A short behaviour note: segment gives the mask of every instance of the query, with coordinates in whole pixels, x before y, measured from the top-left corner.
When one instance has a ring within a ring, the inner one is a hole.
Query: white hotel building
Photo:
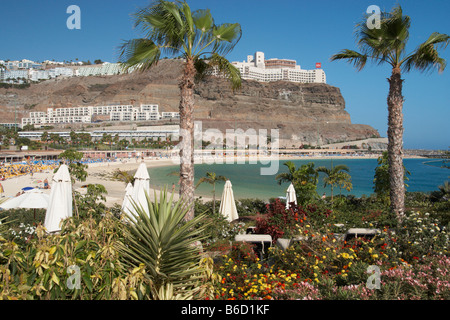
[[[22,118],[22,127],[29,124],[36,125],[58,124],[77,123],[91,123],[94,115],[109,115],[110,121],[142,121],[166,119],[179,119],[179,112],[165,112],[159,113],[159,106],[156,104],[141,104],[139,108],[132,105],[118,105],[96,106],[77,107],[67,108],[48,108],[47,113],[43,112],[30,112],[29,118]]]
[[[304,83],[326,83],[326,76],[324,71],[319,68],[312,70],[304,70],[297,64],[295,60],[283,59],[277,59],[277,58],[265,60],[265,56],[263,52],[257,52],[253,55],[247,55],[247,61],[239,62],[232,62],[233,65],[240,71],[242,79],[254,80],[263,82],[280,81],[280,80]]]

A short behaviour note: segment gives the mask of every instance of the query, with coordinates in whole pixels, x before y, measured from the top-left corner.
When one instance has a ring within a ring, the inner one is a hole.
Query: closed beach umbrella
[[[220,207],[219,212],[230,222],[239,218],[234,198],[234,196],[231,183],[228,179],[225,184],[224,189],[222,195]]]
[[[63,163],[52,178],[51,192],[50,194],[49,205],[47,209],[44,224],[44,226],[49,233],[59,231],[61,230],[60,224],[62,220],[72,217],[72,186],[68,166]]]
[[[122,209],[123,211],[127,211],[132,210],[132,205],[130,199],[130,198],[132,195],[133,189],[133,185],[130,183],[129,182],[125,190],[125,194],[124,199],[122,205]]]
[[[287,190],[286,197],[286,209],[288,209],[290,205],[289,204],[293,202],[296,206],[297,205],[297,201],[295,189],[292,183],[291,183]]]
[[[149,214],[146,195],[150,193],[150,179],[146,165],[142,162],[139,166],[134,177],[134,184],[133,189],[131,194],[131,198],[139,208],[141,206],[147,214]],[[136,213],[131,202],[128,206],[128,211],[131,212]]]
[[[19,196],[12,198],[5,202],[0,205],[0,208],[5,209],[25,208],[26,209],[47,209],[49,202],[49,195],[44,193],[40,190],[36,189],[31,190],[26,192]]]

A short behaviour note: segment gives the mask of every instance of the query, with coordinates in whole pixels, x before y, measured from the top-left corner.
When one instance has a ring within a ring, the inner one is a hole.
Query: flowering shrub
[[[415,257],[421,257],[435,253],[442,254],[448,254],[449,235],[446,226],[439,226],[439,221],[431,217],[429,213],[422,214],[418,212],[413,212],[408,215],[406,215],[400,227],[395,234],[399,251],[405,260],[411,260]]]
[[[298,228],[303,225],[308,216],[314,216],[316,220],[320,218],[326,218],[331,212],[331,210],[321,210],[315,205],[308,205],[304,206],[291,205],[288,210],[283,203],[278,198],[274,202],[267,205],[267,216],[257,218],[256,223],[256,233],[267,234],[271,235],[274,243],[279,238],[289,238],[298,235]]]
[[[380,290],[374,291],[374,298],[383,299],[413,299],[450,300],[450,257],[440,255],[438,256],[428,256],[421,260],[420,263],[417,262],[410,265],[386,270],[381,273],[381,283]]]
[[[270,268],[266,263],[262,263],[257,257],[253,263],[245,262],[240,262],[236,263],[236,260],[231,257],[225,257],[227,258],[222,265],[216,267],[216,272],[220,275],[221,281],[216,287],[215,299],[220,299],[238,300],[255,299],[273,299],[272,295],[275,289],[284,290],[293,289],[301,284],[300,276],[296,274]]]
[[[216,267],[216,272],[222,280],[216,289],[215,299],[361,299],[365,300],[382,299],[449,299],[450,289],[450,259],[448,255],[448,236],[445,228],[439,226],[436,221],[425,214],[413,213],[407,216],[400,228],[382,228],[376,236],[370,239],[354,238],[348,241],[339,240],[332,232],[321,232],[328,229],[323,227],[318,231],[311,222],[311,215],[302,214],[301,221],[293,219],[296,230],[291,233],[303,236],[302,240],[295,242],[285,250],[274,246],[270,248],[269,260],[240,263],[237,256],[227,257],[226,263]],[[369,266],[376,266],[380,269],[381,289],[371,289],[366,286],[371,275],[368,271]],[[292,221],[294,210],[288,211],[281,207],[277,211],[287,217],[269,221]]]

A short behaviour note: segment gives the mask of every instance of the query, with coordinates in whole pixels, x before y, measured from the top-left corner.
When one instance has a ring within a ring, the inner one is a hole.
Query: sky
[[[242,38],[227,58],[231,61],[242,61],[257,51],[263,51],[266,58],[277,58],[294,59],[304,69],[313,69],[316,62],[321,62],[327,77],[327,84],[340,88],[353,123],[367,124],[377,129],[381,136],[387,137],[387,112],[388,78],[391,72],[389,66],[379,66],[368,64],[360,73],[344,61],[330,61],[331,56],[343,49],[356,49],[354,33],[354,27],[361,19],[370,5],[377,5],[383,11],[390,11],[395,5],[401,4],[404,14],[411,16],[410,36],[406,51],[411,52],[433,32],[450,34],[450,0],[409,0],[405,1],[369,0],[315,0],[187,0],[192,10],[210,8],[216,24],[240,22],[243,31]],[[133,28],[132,12],[150,4],[149,0],[33,0],[10,1],[0,0],[0,60],[15,60],[28,59],[37,61],[52,60],[60,61],[67,60],[93,61],[97,59],[109,62],[118,62],[118,48],[123,41],[140,37],[139,31]],[[404,147],[408,149],[448,149],[450,145],[450,66],[443,73],[433,72],[425,74],[415,71],[403,75],[404,117]],[[81,11],[81,29],[68,29],[66,23],[72,14],[66,11],[70,5],[77,5]],[[450,46],[440,52],[450,65]]]

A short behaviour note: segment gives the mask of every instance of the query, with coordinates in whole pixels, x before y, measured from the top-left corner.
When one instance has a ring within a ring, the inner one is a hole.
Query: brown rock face
[[[196,85],[195,119],[202,122],[203,129],[216,128],[224,132],[228,129],[279,129],[281,144],[288,146],[304,144],[329,143],[379,137],[379,133],[369,125],[351,124],[350,115],[345,111],[345,102],[340,92],[339,88],[324,84],[305,84],[286,82],[263,83],[244,80],[240,89],[234,93],[225,79],[209,77]],[[3,122],[14,122],[16,104],[18,122],[23,117],[27,117],[30,111],[46,111],[48,107],[66,107],[110,104],[115,103],[129,104],[158,103],[161,111],[178,111],[179,99],[178,83],[181,74],[182,60],[163,60],[147,72],[112,76],[90,77],[76,77],[65,79],[51,80],[32,85],[26,89],[0,89],[0,116]]]
[[[338,88],[324,84],[304,84],[280,81],[268,83],[262,83],[254,81],[243,81],[241,89],[236,92],[231,91],[228,84],[225,80],[217,78],[209,78],[195,88],[198,95],[196,110],[196,119],[202,120],[203,129],[216,128],[222,130],[239,128],[245,131],[250,128],[258,129],[263,128],[280,130],[280,137],[286,146],[305,144],[324,144],[375,137],[379,137],[379,133],[369,125],[351,124],[350,116],[345,110],[345,102]]]

